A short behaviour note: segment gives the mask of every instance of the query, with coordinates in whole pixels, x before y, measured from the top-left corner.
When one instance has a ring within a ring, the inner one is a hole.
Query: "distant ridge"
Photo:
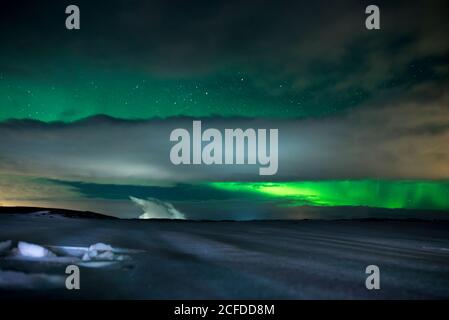
[[[403,209],[394,209],[378,208],[359,206],[342,206],[330,207],[305,206],[298,208],[299,215],[306,215],[303,217],[252,219],[201,219],[193,217],[184,220],[160,219],[123,218],[125,220],[154,221],[168,221],[173,223],[180,222],[237,222],[290,221],[358,221],[375,222],[390,221],[429,222],[442,221],[449,222],[449,211],[437,210]],[[95,212],[54,208],[36,207],[14,206],[0,206],[0,214],[27,214],[35,216],[50,217],[61,217],[85,219],[108,219],[121,220],[121,218]]]
[[[100,219],[119,219],[114,217],[98,213],[87,211],[81,211],[65,209],[51,208],[36,207],[8,206],[0,206],[0,214],[39,214],[39,216],[56,216],[54,215],[70,218]]]

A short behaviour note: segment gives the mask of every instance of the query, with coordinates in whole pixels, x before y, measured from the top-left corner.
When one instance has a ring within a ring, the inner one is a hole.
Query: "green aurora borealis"
[[[260,182],[256,183],[234,182],[210,183],[212,187],[235,192],[255,194],[266,200],[284,200],[288,206],[363,206],[394,209],[426,209],[449,210],[449,182],[417,181],[394,181],[372,180],[355,180],[351,181],[311,181],[276,183],[266,183]]]
[[[197,76],[193,78],[159,78],[134,70],[121,70],[107,71],[90,66],[85,62],[80,61],[75,65],[56,60],[35,67],[43,77],[27,79],[15,76],[7,77],[0,73],[0,121],[12,119],[31,119],[46,122],[60,121],[70,122],[101,114],[121,119],[147,119],[157,117],[163,118],[183,115],[197,117],[224,116],[281,118],[296,117],[314,117],[341,112],[365,99],[369,94],[360,88],[351,90],[347,93],[333,95],[331,100],[326,97],[317,98],[315,90],[306,90],[300,93],[294,92],[291,81],[281,80],[273,84],[272,93],[258,86],[255,79],[240,71],[221,73],[209,76]]]

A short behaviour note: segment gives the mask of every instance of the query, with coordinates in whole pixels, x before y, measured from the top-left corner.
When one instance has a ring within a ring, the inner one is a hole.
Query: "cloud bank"
[[[437,100],[368,107],[355,110],[349,114],[325,118],[280,120],[236,118],[202,118],[203,128],[279,128],[279,170],[276,176],[258,176],[259,165],[173,165],[168,156],[174,143],[169,141],[171,131],[176,128],[186,128],[191,130],[193,119],[184,117],[141,121],[128,121],[112,119],[107,117],[96,117],[70,124],[27,121],[13,121],[0,123],[0,173],[12,175],[35,176],[63,180],[119,184],[152,185],[170,185],[174,183],[210,181],[242,181],[342,179],[378,178],[387,179],[449,179],[449,173],[449,104],[447,95]]]

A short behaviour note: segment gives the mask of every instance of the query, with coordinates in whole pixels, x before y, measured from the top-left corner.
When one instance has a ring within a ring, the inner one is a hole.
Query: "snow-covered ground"
[[[357,221],[288,221],[220,222],[166,221],[88,219],[19,214],[0,214],[0,242],[4,241],[0,256],[0,297],[99,298],[129,299],[136,298],[218,299],[279,299],[356,299],[449,298],[449,222]],[[68,264],[79,264],[81,272],[81,290],[65,290],[65,269]],[[373,264],[380,267],[380,290],[369,291],[365,287],[365,267]],[[25,246],[21,249],[41,256],[35,257],[18,254],[19,241],[40,246],[49,250],[52,254],[35,247]],[[92,247],[99,243],[107,244]]]

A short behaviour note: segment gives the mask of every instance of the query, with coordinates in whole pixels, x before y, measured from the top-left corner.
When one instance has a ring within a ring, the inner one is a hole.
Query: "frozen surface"
[[[48,216],[34,216],[15,214],[1,214],[0,219],[0,240],[24,241],[45,246],[57,254],[65,252],[79,260],[94,243],[104,243],[113,247],[92,247],[99,253],[125,254],[132,257],[127,261],[87,261],[89,268],[80,263],[81,275],[81,291],[67,291],[60,277],[65,276],[66,263],[45,261],[7,259],[0,256],[0,296],[7,297],[94,298],[136,298],[223,299],[255,298],[318,299],[404,299],[449,298],[449,222],[363,221],[287,221],[219,222],[162,221],[134,220],[130,221],[69,218],[53,219]],[[365,267],[372,264],[379,266],[381,273],[381,290],[368,291],[365,287]],[[33,290],[27,290],[31,280]]]
[[[6,271],[0,270],[0,288],[6,290],[10,289],[11,290],[43,290],[56,289],[65,286],[65,277],[62,275],[57,275],[37,273],[29,273],[13,271]]]
[[[11,240],[3,240],[5,241],[0,241],[0,254],[7,254],[5,253],[9,252],[12,242]]]

